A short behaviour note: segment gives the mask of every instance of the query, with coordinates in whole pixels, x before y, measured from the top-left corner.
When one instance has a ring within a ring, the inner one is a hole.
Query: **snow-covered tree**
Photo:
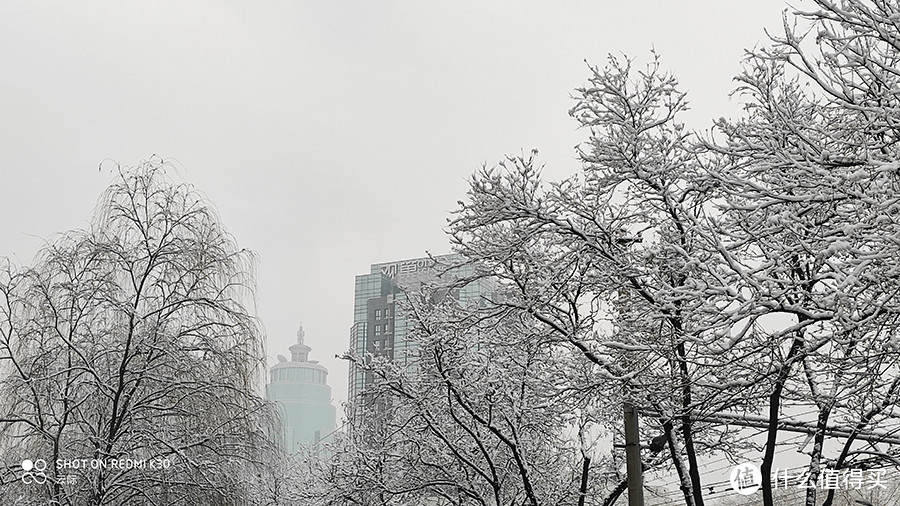
[[[602,458],[595,458],[590,444],[597,436],[578,431],[587,424],[584,414],[597,392],[574,388],[572,379],[579,374],[568,353],[543,335],[547,332],[529,315],[501,307],[462,307],[451,297],[442,296],[454,288],[440,285],[409,294],[410,336],[417,343],[411,367],[373,357],[350,357],[377,379],[366,388],[367,415],[354,422],[330,475],[335,490],[342,490],[344,504],[404,504],[503,505],[596,504],[597,485],[610,469]]]
[[[122,171],[102,197],[90,230],[64,233],[42,248],[31,268],[7,269],[0,281],[0,368],[0,449],[8,463],[26,459],[47,461],[46,483],[23,483],[21,466],[5,470],[0,487],[1,496],[44,504],[233,504],[264,503],[266,471],[277,451],[271,442],[276,428],[273,409],[258,394],[264,355],[261,328],[252,313],[252,256],[226,233],[212,207],[189,185],[172,183],[165,175],[165,164],[156,158],[136,168]],[[57,468],[57,463],[81,460],[79,468]],[[121,466],[126,459],[139,463],[137,467]]]
[[[547,325],[559,343],[569,346],[595,367],[595,382],[606,384],[609,400],[620,405],[624,395],[652,419],[665,439],[688,504],[703,504],[697,451],[730,451],[729,436],[710,425],[696,422],[702,414],[744,407],[758,375],[752,371],[721,367],[735,348],[722,345],[722,335],[734,325],[720,318],[722,304],[734,295],[723,276],[729,270],[707,226],[713,191],[704,177],[706,152],[692,141],[677,117],[687,103],[674,78],[662,71],[656,58],[647,68],[637,72],[630,61],[611,57],[606,68],[592,67],[589,85],[578,89],[572,115],[590,131],[590,140],[578,151],[585,167],[581,175],[556,183],[543,183],[533,156],[510,158],[495,169],[483,169],[473,180],[468,198],[449,227],[458,250],[486,272],[518,288],[517,307]]]
[[[823,467],[878,466],[897,458],[874,443],[892,443],[900,374],[896,344],[898,257],[898,130],[900,8],[886,1],[816,1],[817,10],[786,18],[784,35],[749,55],[736,92],[746,103],[746,112],[739,120],[720,120],[707,140],[685,131],[676,118],[686,106],[685,96],[655,62],[636,73],[628,60],[612,58],[605,69],[592,68],[588,86],[578,89],[572,115],[590,131],[590,140],[578,151],[584,166],[581,174],[558,183],[543,182],[533,156],[512,158],[479,172],[449,229],[458,250],[485,273],[519,289],[518,297],[503,302],[533,316],[595,367],[597,382],[606,381],[613,404],[625,397],[659,422],[688,504],[703,504],[699,455],[713,451],[739,458],[742,441],[733,425],[764,422],[763,491],[765,504],[773,504],[770,480],[774,456],[784,427],[811,433],[809,476],[815,479]],[[826,440],[841,446],[837,455],[825,455]],[[809,489],[806,504],[816,504],[815,489]]]
[[[584,166],[578,175],[555,183],[543,180],[534,154],[509,158],[474,175],[468,196],[448,225],[452,241],[470,272],[496,282],[503,295],[481,308],[432,308],[420,315],[420,367],[413,376],[385,361],[359,361],[380,377],[388,423],[373,439],[393,452],[356,452],[375,467],[358,489],[402,497],[401,482],[438,494],[450,503],[518,501],[534,504],[572,499],[546,491],[573,489],[536,473],[527,435],[540,438],[572,477],[578,461],[560,427],[582,427],[588,419],[608,435],[616,432],[623,400],[640,408],[644,430],[656,435],[644,465],[658,466],[662,455],[679,480],[686,505],[703,505],[702,458],[714,454],[736,459],[756,443],[740,426],[764,428],[762,444],[763,503],[775,505],[770,472],[785,429],[810,434],[808,479],[816,480],[824,468],[875,467],[897,462],[896,414],[900,391],[900,348],[896,334],[900,269],[900,161],[897,144],[900,139],[900,5],[882,0],[814,0],[815,9],[785,16],[784,33],[748,55],[736,92],[747,108],[741,118],[717,121],[709,135],[690,134],[678,120],[687,99],[656,59],[638,72],[627,58],[611,58],[604,68],[590,67],[589,83],[577,90],[571,115],[591,133],[577,152]],[[518,417],[517,405],[541,413],[534,423]],[[804,500],[811,506],[821,499],[811,487]],[[607,489],[610,500],[622,488],[613,482]]]
[[[722,138],[707,145],[726,158],[710,175],[720,188],[723,202],[717,231],[734,259],[731,279],[740,286],[743,301],[734,307],[736,315],[779,315],[788,322],[769,331],[771,354],[759,363],[770,372],[767,445],[762,467],[764,501],[773,504],[768,480],[780,426],[788,406],[813,407],[815,433],[810,452],[810,476],[814,481],[825,463],[836,469],[851,467],[851,455],[868,457],[855,462],[860,466],[878,466],[892,459],[878,459],[881,451],[856,445],[858,433],[880,427],[897,428],[892,412],[897,403],[900,374],[896,344],[898,270],[897,214],[900,209],[897,117],[900,88],[900,7],[893,2],[851,0],[836,2],[816,0],[816,9],[785,18],[784,31],[768,46],[750,54],[737,91],[745,102],[746,116],[737,121],[719,120],[716,127]],[[840,438],[841,453],[827,458],[823,447],[833,429],[844,429],[850,436]],[[816,488],[807,492],[806,504],[816,505]],[[834,491],[830,491],[825,503],[830,505]]]

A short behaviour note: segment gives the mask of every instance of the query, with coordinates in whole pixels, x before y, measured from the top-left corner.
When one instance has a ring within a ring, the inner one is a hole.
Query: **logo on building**
[[[420,272],[432,270],[435,262],[429,258],[419,258],[421,259],[410,260],[392,263],[381,266],[381,273],[387,277],[394,278],[398,275],[410,274]]]

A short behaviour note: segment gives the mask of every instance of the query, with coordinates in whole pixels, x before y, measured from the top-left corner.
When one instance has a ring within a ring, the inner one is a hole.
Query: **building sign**
[[[429,258],[419,258],[421,259],[408,260],[381,265],[381,273],[393,279],[400,275],[404,275],[433,270],[434,266],[434,261]]]

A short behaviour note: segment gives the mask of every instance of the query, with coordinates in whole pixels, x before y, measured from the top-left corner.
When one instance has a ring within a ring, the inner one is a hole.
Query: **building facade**
[[[284,449],[292,453],[306,446],[314,446],[335,430],[336,410],[332,402],[331,389],[327,382],[327,369],[316,361],[309,360],[310,347],[304,343],[305,334],[301,325],[297,333],[297,343],[290,347],[291,359],[278,355],[279,362],[270,368],[270,381],[266,388],[267,399],[278,404],[283,422]]]
[[[408,337],[409,320],[405,308],[406,292],[416,290],[424,283],[433,280],[450,265],[461,260],[458,255],[443,255],[432,258],[428,257],[381,263],[371,265],[369,274],[355,276],[354,320],[350,330],[350,348],[357,357],[380,356],[412,368],[416,342]],[[352,405],[361,405],[359,401],[365,387],[375,379],[351,362],[349,370],[348,399]],[[489,287],[485,281],[477,281],[451,291],[449,295],[465,306],[475,302],[490,292]],[[455,279],[469,274],[465,267],[448,270],[444,275]]]

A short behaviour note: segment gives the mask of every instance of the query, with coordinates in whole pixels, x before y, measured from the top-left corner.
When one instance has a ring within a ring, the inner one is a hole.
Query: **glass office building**
[[[369,273],[356,276],[355,285],[354,320],[350,332],[350,348],[358,357],[373,356],[382,356],[409,367],[413,367],[411,352],[417,347],[415,341],[407,338],[408,322],[403,303],[406,290],[417,290],[425,282],[435,280],[442,267],[458,262],[461,258],[456,255],[445,255],[432,258],[421,258],[372,264]],[[367,384],[373,381],[371,374],[361,370],[351,362],[349,371],[348,398],[352,405],[361,405],[359,397]],[[486,295],[490,291],[486,281],[482,280],[452,291],[448,294],[465,306]],[[468,274],[467,268],[457,268],[447,272],[448,277],[455,278]]]
[[[311,446],[316,444],[335,430],[336,410],[332,404],[331,389],[327,382],[327,369],[316,361],[309,360],[310,347],[304,343],[305,333],[301,326],[297,333],[297,343],[290,347],[291,359],[278,355],[279,362],[270,369],[270,381],[266,388],[266,395],[269,400],[277,402],[283,421],[284,448],[289,452],[295,452],[303,446]]]

